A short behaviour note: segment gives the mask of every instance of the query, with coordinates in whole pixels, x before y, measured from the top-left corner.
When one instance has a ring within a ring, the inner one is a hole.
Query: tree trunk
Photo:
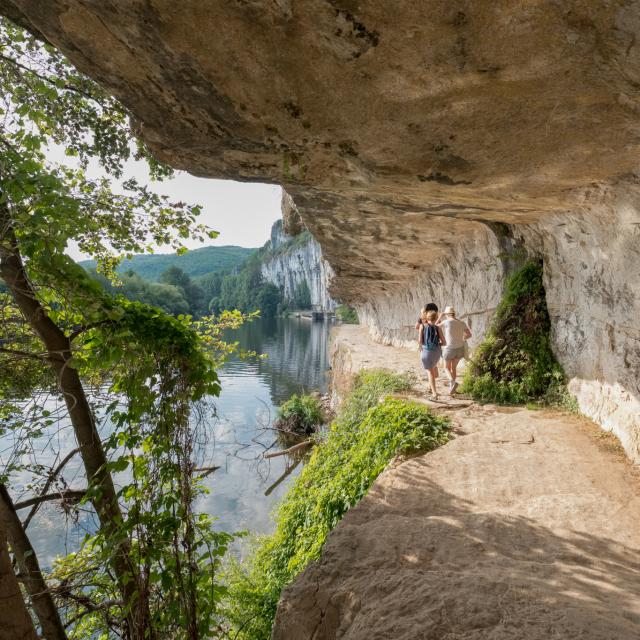
[[[16,512],[11,499],[5,486],[0,483],[0,526],[3,527],[22,576],[24,585],[31,599],[32,606],[46,640],[67,640],[67,636],[63,626],[57,609],[42,575],[38,560]]]
[[[128,635],[131,640],[150,640],[153,636],[150,626],[150,616],[147,599],[140,586],[139,572],[131,561],[129,540],[118,534],[123,520],[112,477],[106,468],[107,461],[93,414],[77,370],[68,363],[72,357],[71,341],[48,315],[46,309],[42,306],[26,273],[6,203],[0,203],[0,274],[25,319],[44,344],[48,354],[47,358],[56,375],[59,388],[63,394],[71,422],[75,432],[88,482],[98,490],[93,492],[92,503],[97,513],[102,531],[113,539],[118,539],[112,564],[123,600],[129,609],[127,617]]]
[[[10,560],[4,528],[0,524],[0,640],[37,640],[37,635],[31,618],[26,607]]]

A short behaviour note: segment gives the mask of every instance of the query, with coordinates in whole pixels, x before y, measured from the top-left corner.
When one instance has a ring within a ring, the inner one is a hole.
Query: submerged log
[[[279,451],[265,454],[263,458],[268,459],[290,454],[314,443],[316,441],[310,438],[310,439],[304,441],[286,449]]]

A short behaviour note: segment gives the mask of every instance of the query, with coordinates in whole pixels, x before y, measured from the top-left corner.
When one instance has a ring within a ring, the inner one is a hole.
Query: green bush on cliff
[[[535,262],[528,262],[507,280],[504,295],[497,309],[495,319],[486,337],[476,350],[472,359],[466,369],[462,391],[481,401],[518,404],[556,396],[565,386],[564,374],[551,349],[550,332],[550,321],[547,309],[542,274],[542,264]]]
[[[410,383],[406,378],[384,372],[366,372],[358,376],[353,390],[330,429],[325,443],[316,447],[310,459],[277,511],[277,524],[275,533],[259,540],[253,554],[245,564],[234,563],[230,571],[228,599],[225,613],[226,623],[231,625],[231,637],[247,640],[266,640],[270,637],[277,604],[281,591],[312,561],[318,558],[328,534],[338,523],[349,508],[358,503],[374,481],[396,454],[432,450],[448,440],[449,420],[433,415],[423,404],[386,396],[390,393],[408,390]]]

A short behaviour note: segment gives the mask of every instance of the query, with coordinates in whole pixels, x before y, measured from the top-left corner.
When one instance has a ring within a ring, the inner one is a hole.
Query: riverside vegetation
[[[276,427],[293,433],[310,435],[322,424],[325,418],[324,411],[320,400],[316,397],[309,395],[299,394],[294,394],[278,408]]]
[[[73,67],[58,51],[2,17],[0,25],[0,270],[4,285],[0,300],[0,435],[5,436],[0,481],[0,604],[3,632],[7,637],[55,640],[101,638],[194,640],[213,636],[223,589],[218,576],[221,558],[233,536],[214,530],[212,517],[194,512],[194,500],[203,492],[194,460],[199,421],[190,419],[206,397],[218,396],[220,385],[216,370],[236,347],[220,340],[223,330],[239,326],[244,318],[240,312],[224,313],[195,322],[188,316],[174,317],[153,306],[109,292],[69,258],[65,250],[71,241],[96,260],[99,272],[114,283],[119,256],[140,252],[153,243],[180,249],[180,238],[214,238],[215,234],[196,222],[200,207],[171,201],[131,178],[118,183],[131,156],[147,163],[152,180],[171,176],[171,169],[156,162],[143,143],[134,137],[128,110]],[[41,503],[59,498],[70,515],[85,512],[95,524],[75,552],[57,560],[52,572],[42,571],[27,529]],[[86,485],[70,491],[64,482],[64,466],[77,456],[84,472],[77,478]],[[13,499],[26,477],[34,501],[27,515]],[[78,447],[57,450],[59,431],[71,429]],[[45,155],[53,144],[64,150],[70,164],[53,164]],[[85,172],[90,163],[100,164],[104,176],[93,180]],[[45,459],[58,459],[51,468],[28,455],[42,449]],[[8,550],[23,581],[20,586]]]
[[[349,509],[358,503],[378,476],[396,455],[428,451],[445,443],[449,437],[449,421],[432,413],[422,404],[389,396],[394,393],[405,392],[411,389],[413,383],[405,377],[381,371],[364,371],[356,377],[353,390],[344,402],[336,418],[331,425],[325,441],[314,449],[308,462],[277,510],[275,532],[256,541],[252,555],[245,563],[232,562],[227,577],[227,591],[223,606],[223,621],[230,626],[230,637],[248,640],[267,640],[270,636],[280,593],[310,562],[318,558],[327,536]]]

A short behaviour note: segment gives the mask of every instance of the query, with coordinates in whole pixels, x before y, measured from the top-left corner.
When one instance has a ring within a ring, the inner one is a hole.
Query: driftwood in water
[[[282,475],[270,485],[267,489],[263,495],[268,496],[292,473],[296,469],[302,460],[302,455],[292,465],[288,465]]]
[[[283,450],[271,453],[264,454],[264,458],[268,459],[290,454],[314,443],[314,439],[309,439]]]

